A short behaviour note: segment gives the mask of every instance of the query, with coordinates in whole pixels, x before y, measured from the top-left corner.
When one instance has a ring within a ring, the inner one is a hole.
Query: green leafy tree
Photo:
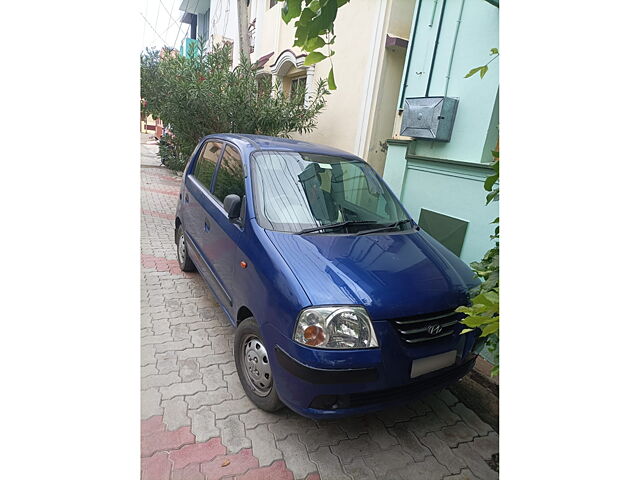
[[[142,110],[170,125],[171,135],[161,138],[161,154],[166,165],[175,169],[182,169],[200,139],[205,135],[218,132],[228,132],[261,134],[275,136],[287,136],[293,132],[308,133],[316,127],[318,114],[325,108],[328,92],[326,80],[318,82],[314,93],[305,98],[305,92],[285,93],[278,83],[271,85],[256,70],[249,60],[243,57],[239,65],[232,69],[232,61],[230,45],[216,46],[210,52],[205,51],[205,41],[201,40],[195,45],[191,44],[186,56],[166,48],[161,51],[147,49],[141,56],[140,67]]]
[[[294,25],[296,28],[294,45],[299,47],[308,54],[305,60],[305,65],[310,66],[328,58],[331,63],[331,68],[328,77],[328,85],[330,90],[336,90],[333,66],[331,59],[335,52],[332,47],[335,42],[334,24],[338,9],[346,4],[350,0],[278,0],[284,4],[282,8],[282,18],[287,24],[293,20],[297,19]]]

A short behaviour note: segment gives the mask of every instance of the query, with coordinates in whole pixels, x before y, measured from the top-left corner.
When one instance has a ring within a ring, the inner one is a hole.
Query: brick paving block
[[[231,361],[230,362],[224,363],[219,364],[219,366],[225,376],[228,375],[233,374],[237,374],[237,372],[235,362]]]
[[[141,388],[145,389],[153,387],[165,387],[177,383],[181,382],[181,378],[178,374],[174,372],[169,372],[171,373],[163,374],[151,375],[141,379]]]
[[[145,366],[149,364],[155,364],[156,360],[155,355],[155,350],[154,345],[146,345],[141,347],[141,366]]]
[[[458,403],[459,401],[457,397],[449,390],[445,388],[445,389],[442,390],[436,393],[436,396],[441,400],[448,406],[452,406]]]
[[[239,378],[237,374],[235,373],[229,375],[223,376],[223,382],[226,383],[229,392],[232,396],[232,398],[236,399],[241,398],[246,396],[246,393],[245,393]],[[222,369],[219,370],[222,372]]]
[[[208,367],[200,367],[200,371],[202,375],[202,380],[209,390],[214,390],[223,386],[227,387],[226,381],[224,379],[222,371],[217,365],[213,365]]]
[[[150,336],[142,337],[141,341],[141,345],[145,345],[158,344],[169,342],[173,340],[172,336],[169,334],[165,334],[161,335],[154,335]]]
[[[305,445],[308,451],[311,452],[318,450],[319,447],[327,447],[331,445],[336,445],[341,440],[347,439],[347,434],[336,425],[334,424],[329,424],[327,425],[321,425],[317,428],[309,429],[300,434],[299,438]]]
[[[166,425],[168,430],[175,430],[181,427],[191,425],[191,420],[187,415],[187,404],[182,397],[176,397],[169,400],[161,402],[161,404],[164,408],[163,419],[164,424]]]
[[[374,443],[368,435],[363,435],[355,439],[350,439],[341,441],[336,445],[330,447],[331,451],[340,458],[343,464],[347,464],[352,462],[356,459],[368,455],[374,455],[382,451],[376,443]]]
[[[452,448],[456,447],[458,444],[471,441],[478,434],[463,423],[460,422],[452,426],[445,427],[440,431],[435,434],[441,438]]]
[[[190,396],[186,396],[185,399],[190,409],[197,409],[203,406],[207,405],[211,406],[221,404],[224,400],[231,399],[231,394],[223,387],[212,391],[202,391]]]
[[[163,422],[161,415],[157,415],[141,421],[141,426],[140,431],[142,436],[153,433],[164,431],[167,430]]]
[[[344,469],[353,479],[362,480],[377,480],[376,476],[369,466],[367,466],[362,458],[358,458],[349,464],[344,465]]]
[[[182,340],[191,338],[189,331],[189,324],[180,324],[170,327],[172,337],[176,340]]]
[[[195,316],[191,316],[181,315],[181,314],[173,318],[169,319],[171,325],[173,326],[185,324],[188,325],[192,323],[197,322],[199,321],[199,317]]]
[[[189,339],[182,339],[184,340],[174,341],[168,342],[156,345],[156,352],[161,353],[172,351],[177,352],[178,359],[183,358],[187,358],[179,356],[186,351],[192,350],[192,345]]]
[[[245,430],[247,437],[251,440],[252,450],[254,455],[258,460],[261,466],[269,465],[276,460],[283,459],[283,456],[281,451],[277,449],[274,437],[266,425],[259,425],[254,428]]]
[[[276,441],[277,448],[282,452],[286,465],[293,473],[296,479],[302,479],[308,475],[317,471],[316,465],[311,461],[304,445],[299,440],[297,435],[289,435],[286,439]]]
[[[460,417],[456,414],[439,398],[432,394],[428,396],[423,400],[429,405],[439,418],[440,418],[444,421],[446,425],[452,425],[459,421]]]
[[[424,445],[428,447],[431,452],[439,462],[445,466],[451,473],[456,473],[460,472],[462,468],[466,466],[464,462],[457,456],[453,452],[444,440],[440,438],[434,433],[430,433],[420,440]]]
[[[314,421],[293,413],[290,415],[282,416],[280,420],[276,423],[269,425],[269,430],[273,433],[276,440],[281,440],[291,434],[296,434],[308,430],[312,430],[307,434],[313,434],[318,428]]]
[[[179,375],[182,381],[188,382],[202,378],[202,375],[199,370],[199,366],[196,359],[190,358],[189,359],[177,360],[178,365]]]
[[[177,396],[183,396],[192,395],[200,391],[206,390],[205,386],[200,380],[196,380],[191,382],[185,382],[177,383],[170,385],[166,387],[161,387],[159,390],[162,396],[163,400],[167,400]]]
[[[225,455],[217,457],[213,461],[202,463],[200,469],[205,476],[206,480],[217,480],[224,476],[238,475],[246,473],[250,469],[259,468],[258,461],[251,453],[251,449],[245,449],[236,454]]]
[[[473,474],[482,480],[498,480],[498,473],[491,469],[487,463],[482,458],[479,453],[472,448],[469,443],[463,443],[451,451],[457,456],[466,464]]]
[[[237,415],[232,415],[224,419],[219,419],[216,421],[216,425],[220,430],[223,444],[227,447],[230,453],[236,453],[245,448],[252,448],[251,440],[247,438],[244,424],[239,419]]]
[[[247,413],[251,410],[258,408],[246,397],[243,398],[226,400],[212,407],[216,414],[216,418],[223,419],[231,415],[235,415]]]
[[[215,414],[211,409],[211,407],[202,407],[196,410],[188,410],[187,414],[191,420],[191,429],[195,436],[197,442],[201,442],[206,441],[213,437],[220,437],[220,431],[216,424],[216,418]]]
[[[432,456],[428,456],[424,461],[420,462],[412,463],[392,472],[388,477],[405,480],[413,480],[417,479],[432,480],[440,480],[445,476],[449,474],[449,471]]]
[[[415,418],[408,422],[403,422],[402,425],[406,425],[406,428],[411,431],[419,438],[430,432],[440,431],[445,426],[445,422],[433,412],[430,412],[426,414]]]
[[[150,375],[154,375],[159,373],[155,364],[149,364],[141,368],[141,378],[143,378]]]
[[[198,347],[211,346],[212,342],[207,332],[203,329],[201,330],[194,330],[189,332],[190,334],[191,342],[194,347]]]
[[[491,427],[479,418],[477,414],[461,403],[459,403],[453,407],[452,406],[452,411],[459,415],[468,426],[474,430],[480,435],[486,435],[493,431]]]
[[[180,448],[181,446],[195,442],[195,438],[189,429],[189,427],[183,427],[174,431],[168,431],[156,432],[143,436],[141,443],[141,451],[143,457],[148,457],[157,451],[172,450]]]
[[[277,422],[284,417],[281,413],[274,413],[266,412],[257,408],[252,410],[245,414],[241,414],[239,417],[244,424],[247,429],[252,429],[259,425],[264,424],[272,424]]]
[[[321,480],[320,474],[316,472],[311,474],[306,477],[305,476],[305,480]]]
[[[154,415],[161,415],[163,411],[160,405],[161,395],[157,388],[149,388],[151,389],[142,390],[141,395],[141,419],[146,419]]]
[[[477,478],[470,470],[465,468],[458,474],[450,475],[443,478],[443,480],[478,480],[478,476]]]
[[[312,462],[316,464],[321,478],[336,480],[352,480],[343,470],[338,457],[332,454],[329,447],[325,447],[321,447],[315,452],[309,453],[309,457]]]
[[[411,410],[406,406],[401,406],[397,407],[393,407],[382,411],[375,414],[384,424],[385,426],[389,427],[394,425],[397,423],[407,421],[417,416],[415,412]]]
[[[227,454],[227,450],[221,442],[221,438],[212,438],[206,442],[190,444],[173,451],[169,452],[169,458],[173,464],[174,468],[181,469],[190,464],[197,464],[214,460],[216,457]]]
[[[177,353],[178,359],[193,358],[200,358],[209,355],[216,354],[215,353],[210,346],[206,346],[202,347],[198,347],[188,348]]]
[[[167,453],[163,452],[159,452],[152,456],[147,458],[142,458],[141,463],[141,480],[170,480],[171,470],[171,462],[169,461]]]
[[[414,463],[414,460],[398,446],[393,446],[380,454],[365,456],[364,459],[365,463],[381,478],[394,478],[394,476],[389,474],[391,472],[400,469],[410,464]]]
[[[417,462],[422,461],[431,454],[430,450],[420,443],[413,433],[408,430],[405,423],[400,423],[389,429],[391,433],[395,436],[402,450],[407,453]]]
[[[398,441],[395,437],[391,435],[381,420],[372,415],[370,415],[366,417],[365,416],[369,435],[373,441],[379,445],[382,450],[385,450],[389,448],[393,445],[397,445]]]
[[[181,469],[173,469],[171,475],[171,480],[205,480],[205,476],[200,471],[200,464],[191,464]]]
[[[158,355],[158,359],[156,364],[159,374],[164,374],[172,372],[178,372],[179,368],[177,364],[177,359],[174,355],[174,352],[169,352],[167,353]]]
[[[201,368],[206,367],[213,365],[218,365],[223,363],[234,362],[233,352],[224,352],[226,353],[208,355],[198,358],[198,362]]]
[[[411,410],[415,412],[417,416],[426,414],[432,411],[431,407],[425,402],[421,399],[416,399],[406,405]]]
[[[285,461],[279,460],[268,466],[250,470],[243,474],[234,478],[234,480],[295,480],[292,472],[286,468]]]
[[[479,437],[474,438],[472,442],[473,448],[483,459],[487,460],[491,459],[492,455],[499,453],[499,440],[498,435],[494,432],[490,432],[487,436]]]

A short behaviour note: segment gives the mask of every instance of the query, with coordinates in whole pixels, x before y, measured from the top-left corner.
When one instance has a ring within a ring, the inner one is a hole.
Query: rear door
[[[225,298],[227,308],[233,305],[233,278],[236,267],[239,263],[239,245],[242,241],[244,232],[241,225],[244,218],[244,207],[241,216],[241,221],[237,223],[231,223],[223,206],[224,199],[227,195],[236,194],[245,202],[245,178],[241,155],[238,149],[227,142],[214,179],[213,196],[213,202],[207,205],[205,215],[205,221],[209,222],[210,230],[206,235],[205,246],[205,255],[210,262]]]
[[[183,220],[187,237],[195,248],[197,256],[202,256],[204,251],[203,244],[205,240],[205,205],[212,202],[213,198],[211,192],[213,177],[222,149],[223,143],[219,141],[208,141],[202,146],[197,160],[187,177],[185,181]],[[202,258],[191,258],[201,267]]]

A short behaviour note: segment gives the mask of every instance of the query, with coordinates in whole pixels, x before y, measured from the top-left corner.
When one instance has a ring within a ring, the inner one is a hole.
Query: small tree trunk
[[[244,56],[248,59],[250,58],[250,48],[248,26],[248,16],[247,0],[237,0],[238,23],[239,37],[239,45],[241,57]]]

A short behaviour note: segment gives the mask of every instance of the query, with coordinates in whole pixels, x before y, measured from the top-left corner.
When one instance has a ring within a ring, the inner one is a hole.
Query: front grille
[[[392,324],[398,332],[403,341],[409,344],[417,344],[447,337],[459,331],[457,327],[464,314],[456,312],[452,310],[430,314],[414,316],[391,320]]]

